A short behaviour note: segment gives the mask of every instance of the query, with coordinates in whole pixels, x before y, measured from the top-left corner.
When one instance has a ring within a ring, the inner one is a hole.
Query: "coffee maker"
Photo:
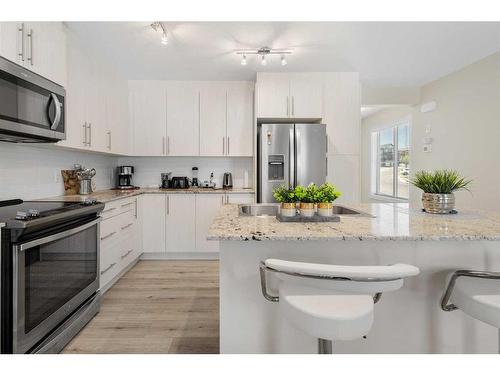
[[[120,166],[118,167],[117,168],[117,189],[121,189],[125,190],[130,189],[135,189],[136,187],[132,185],[132,176],[134,172],[134,167],[132,166]]]

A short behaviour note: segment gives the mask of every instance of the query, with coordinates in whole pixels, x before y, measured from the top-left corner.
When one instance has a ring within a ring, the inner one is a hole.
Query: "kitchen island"
[[[384,265],[398,263],[412,264],[420,268],[421,274],[407,280],[402,290],[385,294],[375,306],[375,321],[367,339],[333,343],[335,353],[493,353],[498,351],[498,333],[495,328],[473,319],[459,311],[445,312],[439,308],[448,273],[457,269],[500,270],[500,214],[461,210],[457,215],[429,215],[418,209],[410,209],[407,204],[383,204],[346,205],[370,215],[343,215],[338,223],[281,223],[275,217],[239,216],[238,205],[224,205],[209,230],[209,239],[220,240],[220,353],[317,353],[317,338],[309,336],[290,325],[280,316],[278,304],[267,301],[261,294],[258,263],[270,257],[287,260],[348,265]]]

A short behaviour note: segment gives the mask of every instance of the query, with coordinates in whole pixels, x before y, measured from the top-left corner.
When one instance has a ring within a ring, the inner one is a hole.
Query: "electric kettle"
[[[227,172],[225,174],[224,172],[223,179],[222,188],[225,189],[229,189],[233,187],[232,173]]]

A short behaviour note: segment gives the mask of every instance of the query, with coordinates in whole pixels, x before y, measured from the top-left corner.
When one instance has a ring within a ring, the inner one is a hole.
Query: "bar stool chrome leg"
[[[321,354],[331,354],[333,353],[332,348],[332,340],[328,340],[319,338],[318,341],[318,353]]]

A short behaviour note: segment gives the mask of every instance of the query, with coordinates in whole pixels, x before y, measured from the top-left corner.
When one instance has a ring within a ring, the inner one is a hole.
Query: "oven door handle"
[[[52,242],[75,234],[83,231],[99,223],[102,219],[100,217],[92,221],[83,225],[49,236],[38,239],[18,245],[16,245],[13,247],[15,251],[24,251],[33,247]]]
[[[51,123],[51,130],[56,130],[59,124],[61,117],[61,113],[62,113],[61,109],[62,105],[59,100],[56,94],[52,93],[50,95],[52,102],[55,108],[55,115],[54,119]]]

